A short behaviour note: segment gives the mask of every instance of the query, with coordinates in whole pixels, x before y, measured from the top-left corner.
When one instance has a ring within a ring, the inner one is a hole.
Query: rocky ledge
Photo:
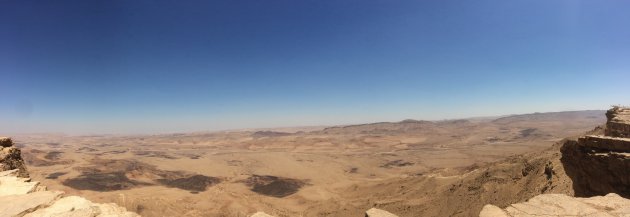
[[[605,196],[599,196],[588,198],[576,198],[561,194],[542,194],[530,199],[526,202],[513,204],[504,209],[498,207],[493,205],[488,205],[484,206],[479,217],[510,217],[533,216],[612,216],[630,216],[630,200],[623,198],[616,194],[611,193]]]
[[[568,139],[561,148],[561,160],[565,173],[571,180],[575,197],[559,194],[544,194],[531,198],[526,202],[513,204],[504,209],[489,204],[485,206],[480,213],[480,217],[555,216],[630,216],[630,200],[625,198],[630,198],[630,108],[615,106],[606,113],[608,119],[602,135],[589,135],[576,139]],[[596,129],[592,134],[602,134]]]
[[[111,203],[106,204],[94,203],[84,198],[76,196],[64,196],[64,193],[59,191],[49,191],[39,183],[30,179],[19,150],[14,146],[10,138],[2,137],[0,143],[0,217],[17,217],[21,216],[30,217],[68,217],[72,216],[99,217],[133,217],[140,216],[135,213],[129,212],[124,208],[120,207],[115,204]]]
[[[630,108],[620,107],[614,107],[606,113],[608,120],[605,127],[604,135],[593,135],[582,137],[577,140],[570,140],[565,143],[561,149],[562,155],[562,161],[568,176],[572,179],[576,196],[581,197],[601,196],[610,193],[615,193],[630,199]]]

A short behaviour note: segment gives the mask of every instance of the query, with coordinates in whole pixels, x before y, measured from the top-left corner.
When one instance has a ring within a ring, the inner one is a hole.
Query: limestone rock
[[[21,178],[13,176],[0,176],[0,196],[15,195],[21,195],[33,192],[38,188],[39,182],[30,182],[30,179],[26,178]]]
[[[365,217],[398,217],[398,216],[387,211],[375,208],[372,208],[365,212]]]
[[[12,170],[0,171],[0,177],[11,176],[17,176],[19,171],[16,169]]]
[[[249,217],[274,217],[274,216],[267,214],[263,212],[257,212],[252,215]]]
[[[57,198],[59,198],[62,192],[42,191],[22,195],[18,195],[0,196],[0,217],[7,217],[22,216],[37,209],[42,207],[46,207],[53,203]]]
[[[50,206],[25,215],[25,217],[41,217],[74,216],[79,216],[94,217],[100,214],[100,210],[93,203],[89,201],[84,198],[76,196],[69,196],[60,199],[55,202]]]
[[[8,171],[0,172],[0,217],[12,217],[16,216],[39,217],[131,217],[138,217],[137,213],[129,212],[124,208],[112,203],[104,204],[94,203],[84,198],[76,196],[70,196],[61,198],[62,192],[57,192],[47,191],[39,186],[37,182],[32,182],[27,178],[17,178],[17,169]]]
[[[482,209],[479,215],[481,217],[509,217],[509,215],[503,210],[499,207],[495,206],[496,205],[486,204]]]
[[[101,212],[97,217],[139,217],[139,215],[135,213],[127,211],[126,209],[117,205],[113,203],[108,203],[106,204],[96,204]]]
[[[479,217],[517,217],[540,216],[630,216],[630,200],[623,198],[616,194],[612,193],[605,196],[599,196],[588,198],[577,198],[561,194],[543,194],[535,197],[526,202],[513,204],[504,209],[491,205],[486,205],[480,213]]]

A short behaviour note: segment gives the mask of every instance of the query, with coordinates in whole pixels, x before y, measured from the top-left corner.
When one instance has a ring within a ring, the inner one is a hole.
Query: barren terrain
[[[288,129],[127,136],[12,135],[26,162],[31,176],[50,188],[60,190],[98,202],[114,202],[144,216],[247,216],[259,211],[279,216],[361,216],[363,212],[373,206],[388,207],[401,216],[423,213],[429,216],[447,215],[439,210],[448,208],[448,201],[429,200],[427,195],[456,184],[477,168],[502,160],[510,163],[511,156],[542,151],[564,138],[581,134],[605,123],[604,111],[579,111],[573,112],[541,113],[509,116],[499,118],[439,121],[434,122],[409,120],[398,122],[332,127],[299,131]],[[519,176],[527,176],[528,169],[519,169]],[[431,203],[441,208],[431,209]],[[467,213],[450,213],[463,215]]]

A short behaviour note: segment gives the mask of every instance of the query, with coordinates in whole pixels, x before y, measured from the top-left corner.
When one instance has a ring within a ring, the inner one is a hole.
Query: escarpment
[[[561,149],[562,155],[562,162],[568,175],[573,181],[573,187],[575,191],[575,196],[586,197],[615,193],[626,198],[630,198],[630,108],[619,107],[615,107],[606,113],[607,121],[604,135],[590,135],[582,137],[577,140],[567,141]]]
[[[480,213],[481,217],[543,216],[630,216],[630,210],[630,183],[630,108],[615,106],[606,113],[607,123],[601,136],[597,129],[590,134],[579,138],[566,140],[560,149],[562,166],[566,175],[570,178],[572,191],[561,194],[543,194],[521,202],[508,205],[495,203],[486,205]],[[565,195],[573,193],[574,197]]]
[[[112,203],[103,204],[99,203],[94,203],[84,198],[76,196],[64,196],[64,193],[59,191],[50,191],[39,183],[30,179],[22,158],[20,153],[20,149],[14,146],[10,138],[2,137],[0,140],[1,147],[0,154],[0,217],[16,217],[20,216],[35,217],[70,216],[103,217],[134,217],[138,215],[127,210]]]

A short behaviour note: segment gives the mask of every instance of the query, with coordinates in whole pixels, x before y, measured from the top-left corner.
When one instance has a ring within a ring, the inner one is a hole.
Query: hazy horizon
[[[248,131],[255,130],[272,130],[298,128],[311,128],[326,127],[345,126],[391,122],[399,122],[407,120],[440,122],[439,121],[461,120],[490,119],[514,116],[535,114],[539,113],[543,114],[548,113],[577,112],[598,111],[605,112],[607,109],[586,109],[582,110],[545,111],[522,113],[517,113],[492,115],[457,117],[433,119],[427,119],[407,118],[395,120],[387,120],[345,123],[337,123],[314,125],[289,125],[246,127],[215,129],[195,129],[183,130],[147,131],[144,129],[139,129],[139,131],[130,131],[88,132],[66,132],[60,131],[32,132],[13,132],[9,131],[3,132],[15,135],[20,135],[57,134],[73,136],[87,136],[110,135],[128,136],[137,135],[151,135],[189,133],[203,133],[226,132]]]
[[[333,2],[311,1],[215,1],[122,1],[94,2],[78,1],[42,2],[28,1],[2,1],[0,8],[0,133],[128,134],[209,131],[232,129],[353,124],[410,119],[433,120],[529,113],[584,110],[607,110],[610,105],[630,104],[630,28],[625,27],[630,21],[630,1],[477,1],[473,2],[413,1],[355,1]]]

